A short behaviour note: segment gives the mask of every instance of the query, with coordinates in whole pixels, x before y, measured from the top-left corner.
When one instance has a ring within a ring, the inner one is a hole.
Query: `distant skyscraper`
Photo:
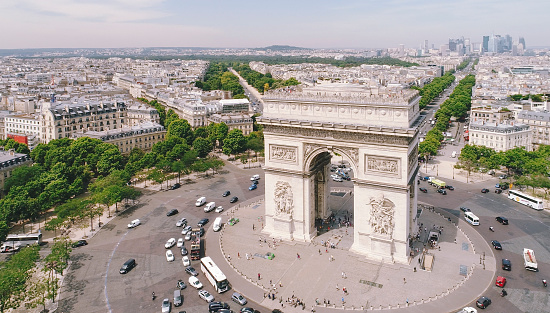
[[[489,38],[489,36],[483,36],[482,51],[483,52],[488,52]]]
[[[425,40],[424,43],[424,48],[425,52],[428,52],[429,51],[429,47],[428,40]]]
[[[403,56],[404,54],[404,49],[405,45],[404,44],[400,44],[399,47],[399,54]]]
[[[523,45],[523,49],[526,49],[526,46],[524,37],[519,37],[519,43]]]

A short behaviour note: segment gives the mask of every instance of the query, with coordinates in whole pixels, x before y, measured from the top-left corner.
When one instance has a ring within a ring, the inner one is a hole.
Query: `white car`
[[[225,209],[221,206],[218,206],[215,210],[216,213],[220,213]]]
[[[176,244],[176,239],[174,238],[170,238],[165,244],[165,248],[168,249],[172,247]]]
[[[188,231],[185,236],[185,240],[189,241],[190,239],[191,241],[192,236],[192,232],[190,231]]]
[[[132,221],[127,225],[129,227],[127,228],[132,228],[136,227],[141,224],[139,219],[136,219]]]
[[[166,258],[168,262],[170,262],[174,261],[174,256],[171,250],[167,250],[166,253]]]
[[[460,311],[457,313],[477,313],[477,309],[472,307],[466,307],[464,308]]]
[[[260,175],[256,174],[257,175],[253,175],[250,179],[251,181],[258,180],[260,179]]]
[[[333,176],[332,180],[338,182],[343,182],[343,179],[340,177],[338,177],[334,178]]]
[[[214,301],[214,297],[207,291],[205,290],[200,290],[198,293],[200,298],[204,300],[209,303]]]
[[[331,176],[330,174],[331,178],[335,179],[341,177],[337,174],[331,174]]]
[[[171,304],[168,298],[167,298],[163,300],[161,308],[161,312],[164,313],[170,313],[171,309]]]
[[[176,226],[179,227],[185,226],[187,223],[187,222],[186,218],[182,218],[176,222]]]
[[[203,286],[201,282],[194,276],[190,276],[188,281],[190,285],[197,289],[201,289]]]
[[[179,238],[177,242],[177,247],[180,248],[184,245],[184,240],[183,238]]]
[[[190,260],[188,256],[183,256],[182,260],[183,266],[186,266],[184,267],[190,266]]]

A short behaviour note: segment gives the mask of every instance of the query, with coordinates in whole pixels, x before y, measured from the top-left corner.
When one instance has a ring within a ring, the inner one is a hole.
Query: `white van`
[[[452,158],[456,158],[457,154],[456,150],[455,152],[454,150],[451,155]]]
[[[250,180],[252,181],[259,180],[260,179],[260,175],[256,174],[257,175],[253,175]]]
[[[197,200],[195,205],[198,207],[199,207],[205,204],[206,203],[206,199],[205,197],[201,197],[198,199]]]
[[[216,208],[215,202],[211,202],[209,203],[208,203],[204,209],[204,212],[210,212]]]
[[[221,230],[222,226],[222,217],[221,216],[217,217],[214,221],[213,226],[213,230],[216,232]]]

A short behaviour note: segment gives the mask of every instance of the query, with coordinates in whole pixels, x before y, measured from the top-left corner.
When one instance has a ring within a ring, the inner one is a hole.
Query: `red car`
[[[506,278],[501,276],[498,276],[496,279],[495,285],[499,287],[504,287],[506,283]]]

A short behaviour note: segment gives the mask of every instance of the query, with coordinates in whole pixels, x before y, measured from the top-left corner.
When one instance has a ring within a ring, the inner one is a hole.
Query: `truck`
[[[444,181],[437,179],[431,179],[430,183],[434,186],[438,187],[439,188],[445,188],[446,184]]]
[[[538,271],[538,264],[537,264],[534,252],[532,249],[524,248],[523,253],[525,269],[533,271]]]
[[[193,260],[200,260],[201,246],[201,242],[200,229],[196,228],[192,230],[191,240],[190,249],[190,259]]]

